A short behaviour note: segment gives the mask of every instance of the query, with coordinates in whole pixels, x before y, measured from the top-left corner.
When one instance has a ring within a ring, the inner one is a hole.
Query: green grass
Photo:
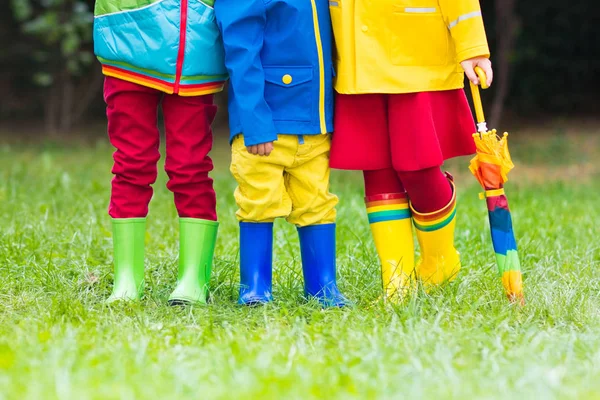
[[[547,166],[525,164],[516,172],[508,188],[523,263],[527,305],[522,309],[507,304],[496,273],[483,202],[478,200],[473,178],[466,174],[466,159],[450,164],[460,186],[457,244],[465,264],[458,280],[442,290],[420,295],[404,306],[385,306],[378,300],[380,293],[379,267],[364,212],[360,176],[350,173],[334,173],[331,189],[340,195],[338,242],[339,281],[342,290],[357,304],[353,308],[321,311],[316,304],[304,302],[297,240],[294,228],[278,222],[275,245],[275,304],[253,309],[236,307],[237,281],[237,227],[233,197],[234,184],[227,171],[227,149],[222,145],[215,153],[218,163],[215,175],[221,224],[212,283],[213,303],[207,307],[169,308],[165,302],[175,283],[177,259],[177,220],[171,196],[164,187],[164,172],[155,186],[147,236],[146,296],[140,304],[108,306],[102,302],[110,293],[112,278],[110,221],[106,214],[110,182],[111,150],[106,143],[91,148],[50,146],[0,148],[0,399],[77,399],[192,398],[196,399],[419,398],[600,398],[600,193],[598,169],[565,175],[558,172],[580,168],[576,154],[560,152],[563,136],[528,146],[543,155],[547,149],[553,162],[538,156]],[[515,153],[525,156],[526,142],[514,141]],[[544,182],[545,171],[553,171],[553,181]]]

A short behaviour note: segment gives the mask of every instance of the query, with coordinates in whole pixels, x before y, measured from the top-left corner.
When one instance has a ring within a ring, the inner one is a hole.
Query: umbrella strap
[[[484,198],[495,197],[500,196],[505,194],[505,191],[502,187],[501,189],[487,190],[486,191],[479,194],[479,198],[482,200],[486,199]]]

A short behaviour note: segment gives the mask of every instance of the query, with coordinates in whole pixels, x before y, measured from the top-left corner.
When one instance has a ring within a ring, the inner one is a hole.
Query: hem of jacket
[[[459,84],[436,87],[428,87],[412,88],[408,89],[404,88],[387,86],[383,87],[359,88],[360,87],[348,88],[339,88],[336,84],[335,89],[336,93],[349,95],[368,94],[404,94],[428,92],[450,91],[451,90],[464,89],[464,81]]]
[[[324,134],[321,131],[321,127],[319,123],[304,123],[300,121],[275,121],[275,128],[279,135],[319,135]],[[243,135],[243,130],[239,125],[235,124],[230,126],[230,143],[239,135]],[[329,134],[333,132],[333,122],[327,121],[326,126],[328,132],[325,134]]]
[[[106,76],[112,77],[143,86],[152,88],[168,94],[174,94],[174,83],[166,81],[140,73],[126,70],[106,64],[102,64],[102,73]],[[221,92],[224,88],[226,80],[210,81],[210,78],[206,83],[187,85],[180,83],[177,94],[183,97],[188,97],[206,95]]]

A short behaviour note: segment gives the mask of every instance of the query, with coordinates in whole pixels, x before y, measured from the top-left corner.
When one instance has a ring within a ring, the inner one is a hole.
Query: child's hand
[[[273,150],[274,146],[273,147],[273,142],[266,142],[268,143],[263,143],[256,145],[249,146],[247,147],[247,151],[251,154],[263,156],[269,156]]]
[[[479,67],[483,69],[487,77],[487,87],[491,86],[493,80],[493,76],[492,63],[488,58],[484,57],[477,57],[461,62],[463,68],[467,77],[473,84],[478,85],[480,84],[479,79],[477,75],[474,71],[475,67]]]

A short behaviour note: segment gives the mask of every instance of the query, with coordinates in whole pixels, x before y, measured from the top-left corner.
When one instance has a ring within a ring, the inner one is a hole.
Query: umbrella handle
[[[478,125],[478,132],[483,133],[487,132],[487,126],[483,109],[479,87],[470,82],[471,91],[476,114]],[[482,89],[487,89],[489,86],[486,85],[487,79],[485,72],[479,67],[475,67],[475,71],[479,78]]]

